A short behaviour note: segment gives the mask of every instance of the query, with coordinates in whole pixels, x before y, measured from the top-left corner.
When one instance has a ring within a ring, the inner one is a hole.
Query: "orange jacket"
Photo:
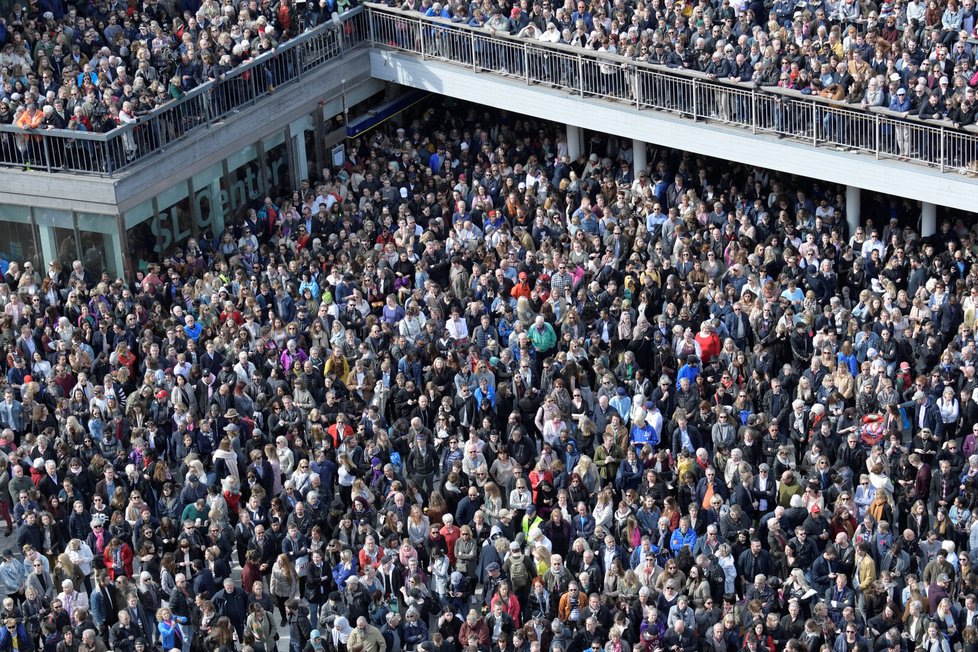
[[[19,128],[26,129],[37,129],[41,124],[43,120],[43,113],[39,111],[35,111],[33,117],[29,111],[24,111],[17,120],[16,124]]]
[[[511,290],[511,296],[517,300],[522,297],[530,298],[532,290],[528,283],[524,282],[518,282]]]

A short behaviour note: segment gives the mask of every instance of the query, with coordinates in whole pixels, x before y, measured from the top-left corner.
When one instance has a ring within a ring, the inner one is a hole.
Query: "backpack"
[[[527,587],[530,580],[529,573],[526,567],[525,557],[521,556],[519,560],[511,558],[510,568],[508,573],[514,588],[518,590]]]
[[[865,446],[870,447],[880,443],[885,437],[887,433],[886,423],[881,415],[867,415],[862,418],[863,425],[860,428],[860,438]]]

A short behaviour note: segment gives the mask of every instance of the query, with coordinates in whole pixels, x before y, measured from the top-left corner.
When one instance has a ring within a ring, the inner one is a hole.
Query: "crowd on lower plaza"
[[[978,291],[975,230],[960,219],[946,219],[934,237],[915,232],[919,209],[898,200],[881,204],[851,233],[838,188],[655,147],[640,157],[629,142],[594,133],[572,157],[561,125],[455,104],[431,106],[350,143],[346,162],[231,219],[224,233],[190,240],[129,282],[94,275],[80,263],[9,262],[1,284],[0,511],[15,542],[0,559],[0,651],[271,650],[349,652],[559,652],[973,650],[978,640],[978,512],[978,425],[975,326]]]

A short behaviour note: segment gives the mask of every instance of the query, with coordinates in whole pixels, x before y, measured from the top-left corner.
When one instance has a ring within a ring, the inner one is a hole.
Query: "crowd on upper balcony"
[[[106,132],[177,98],[209,81],[222,77],[240,64],[272,50],[290,38],[329,19],[334,12],[343,12],[352,5],[350,0],[70,0],[41,0],[14,4],[10,14],[0,18],[0,124],[15,124],[24,128],[48,128]]]
[[[517,36],[621,55],[630,59],[706,73],[714,78],[764,86],[779,86],[864,107],[881,107],[925,119],[945,119],[959,127],[975,123],[975,88],[978,78],[975,62],[976,10],[974,0],[847,0],[833,1],[755,0],[609,0],[520,0],[516,3],[415,0],[405,0],[400,8]]]

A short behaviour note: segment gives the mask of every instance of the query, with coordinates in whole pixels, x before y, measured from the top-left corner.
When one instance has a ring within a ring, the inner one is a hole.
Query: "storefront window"
[[[39,237],[43,257],[45,262],[58,261],[63,269],[70,269],[74,260],[80,260],[80,254],[78,250],[78,243],[75,234],[72,214],[70,210],[59,210],[47,208],[34,208],[34,217],[39,230]]]
[[[292,133],[296,141],[295,145],[298,169],[295,174],[299,180],[306,178],[314,178],[322,171],[318,169],[316,153],[317,149],[316,124],[312,114],[303,117],[292,123]],[[324,130],[323,134],[324,138],[326,134]]]
[[[227,159],[230,179],[230,208],[235,213],[239,213],[245,208],[259,202],[262,198],[262,184],[256,146],[252,143]]]
[[[181,246],[193,235],[192,222],[191,202],[188,193],[188,184],[186,180],[180,182],[157,196],[158,221],[156,253],[162,258],[168,257],[176,247]]]
[[[125,212],[124,221],[127,235],[128,254],[131,258],[134,271],[147,271],[149,262],[155,262],[159,260],[156,249],[157,244],[154,226],[154,216],[152,200],[148,200]]]
[[[118,218],[113,215],[95,214],[79,212],[76,215],[81,255],[80,259],[87,270],[98,280],[105,271],[111,280],[121,277],[123,268],[119,243]]]
[[[0,204],[0,264],[4,270],[8,262],[15,261],[21,263],[31,261],[36,269],[42,269],[37,249],[35,235],[35,229],[31,221],[30,207],[4,204]]]
[[[225,183],[222,164],[218,163],[193,176],[194,202],[195,217],[198,235],[208,232],[213,235],[220,234],[223,230],[229,207],[229,193]]]
[[[317,144],[315,131],[310,129],[302,132],[299,138],[304,138],[305,144],[305,149],[307,164],[307,168],[310,172],[309,176],[315,177],[319,175],[321,171],[317,169],[317,162],[316,158]]]
[[[288,195],[291,191],[291,183],[288,151],[287,153],[288,144],[284,130],[275,134],[264,141],[265,151],[268,193],[274,198]]]

